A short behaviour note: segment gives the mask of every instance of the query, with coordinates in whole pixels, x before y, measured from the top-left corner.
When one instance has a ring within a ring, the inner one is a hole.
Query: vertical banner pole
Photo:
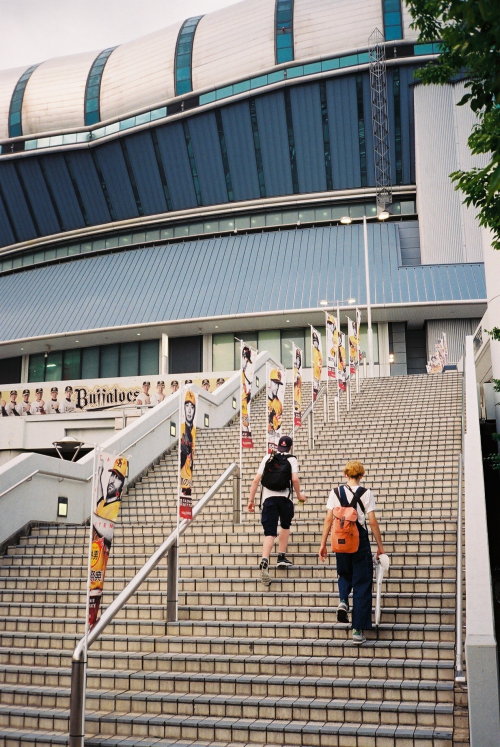
[[[312,332],[313,328],[310,324],[311,330],[311,338],[310,342],[311,352],[311,408],[310,418],[311,428],[310,449],[314,448],[314,383],[314,352],[313,337]]]
[[[168,554],[167,563],[171,564],[167,568],[167,600],[169,596],[168,579],[175,578],[174,587],[178,587],[179,540],[179,535],[181,496],[182,485],[181,474],[181,443],[182,433],[183,407],[184,400],[187,387],[184,384],[179,391],[178,430],[178,468],[176,526],[176,550]],[[168,600],[168,614],[177,620],[177,598],[173,599]]]
[[[243,431],[243,408],[242,404],[244,392],[243,389],[243,340],[240,340],[240,381],[239,394],[240,416],[239,423],[240,421],[239,434],[239,465],[240,485],[242,485],[243,469],[243,449],[242,445]],[[240,491],[240,515],[243,514],[241,502],[242,502],[242,497]]]

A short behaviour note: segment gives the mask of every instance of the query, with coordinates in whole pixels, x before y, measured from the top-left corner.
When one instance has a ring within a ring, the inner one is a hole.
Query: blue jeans
[[[373,560],[367,531],[361,527],[359,550],[355,553],[336,553],[337,570],[339,577],[338,582],[340,599],[348,602],[349,593],[353,592],[352,618],[352,628],[362,630],[372,630],[372,595],[373,573]]]

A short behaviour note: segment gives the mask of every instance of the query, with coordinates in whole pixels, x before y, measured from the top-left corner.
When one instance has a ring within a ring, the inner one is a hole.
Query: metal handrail
[[[16,483],[0,493],[0,498],[7,494],[20,485],[31,480],[37,474],[44,476],[54,477],[77,482],[86,482],[92,479],[92,476],[86,477],[78,477],[62,475],[58,472],[46,470],[41,470],[37,469],[24,477]]]
[[[72,658],[69,747],[83,747],[85,734],[84,704],[85,700],[85,681],[88,647],[95,641],[155,568],[163,557],[168,553],[167,598],[167,622],[177,621],[177,544],[179,539],[212,497],[217,493],[225,482],[231,477],[235,477],[233,489],[233,523],[239,523],[240,519],[239,495],[240,489],[239,465],[233,462],[203,496],[193,509],[193,516],[191,520],[184,519],[161,545],[157,549],[137,574],[107,608],[91,631],[79,641],[74,650]]]
[[[456,608],[456,648],[455,671],[455,682],[460,683],[466,683],[466,678],[463,669],[462,661],[463,637],[463,571],[462,567],[463,561],[462,532],[462,478],[463,456],[460,452],[458,463],[458,505],[457,528],[457,562],[456,571],[457,575]]]

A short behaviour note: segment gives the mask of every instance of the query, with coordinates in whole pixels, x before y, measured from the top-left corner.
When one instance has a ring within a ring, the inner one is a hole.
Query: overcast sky
[[[122,43],[167,26],[176,21],[203,14],[231,4],[238,0],[0,0],[0,26],[2,39],[0,45],[0,69],[31,65],[49,58],[91,50],[99,50]]]

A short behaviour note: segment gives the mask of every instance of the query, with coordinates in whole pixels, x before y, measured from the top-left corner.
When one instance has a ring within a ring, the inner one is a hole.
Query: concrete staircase
[[[306,428],[297,429],[294,450],[300,461],[302,483],[310,501],[297,508],[289,550],[295,567],[283,570],[272,567],[273,581],[269,590],[260,583],[258,569],[262,537],[259,516],[246,515],[241,526],[231,524],[232,491],[228,483],[181,539],[179,622],[165,624],[167,566],[157,569],[89,652],[86,744],[133,746],[321,745],[371,747],[468,745],[466,694],[454,684],[456,564],[457,457],[461,444],[461,376],[452,373],[440,376],[398,377],[365,381],[348,413],[342,400],[340,423],[324,422],[321,404],[315,416],[317,435],[315,450],[309,450]],[[67,743],[71,653],[83,631],[87,531],[83,526],[38,526],[0,560],[0,745],[59,745]],[[316,561],[327,493],[340,480],[344,462],[356,456],[367,468],[366,482],[377,492],[377,513],[392,566],[384,584],[382,623],[363,646],[351,643],[349,626],[336,623],[337,590],[334,556],[324,566]],[[129,489],[114,540],[105,584],[104,605],[123,588],[174,526],[177,455],[168,453],[142,480]],[[231,461],[238,461],[238,423],[220,430],[200,431],[195,467],[195,497],[200,497]],[[244,453],[243,493],[244,499],[264,448],[265,397],[255,399],[252,409],[256,449]]]

